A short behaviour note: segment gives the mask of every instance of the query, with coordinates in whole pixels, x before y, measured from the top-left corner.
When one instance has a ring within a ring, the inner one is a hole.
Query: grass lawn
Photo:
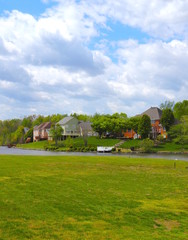
[[[17,144],[17,147],[20,147],[24,149],[44,149],[45,144],[47,144],[47,141],[40,141],[38,142],[33,142],[25,144]]]
[[[142,140],[138,139],[129,139],[131,140],[127,140],[120,146],[121,148],[130,149],[131,147],[138,148],[139,148],[140,144]]]
[[[188,162],[184,162],[178,161],[174,170],[174,162],[166,160],[136,159],[121,157],[56,157],[16,156],[0,156],[0,239],[18,240],[23,239],[31,239],[36,240],[50,239],[81,240],[86,239],[101,240],[108,239],[147,240],[151,240],[155,239],[160,240],[188,240]]]
[[[101,139],[97,137],[88,137],[88,145],[91,146],[97,147],[98,146],[113,146],[117,143],[121,141],[118,139]],[[82,137],[78,137],[78,138],[71,139],[73,140],[73,145],[76,146],[84,146],[84,142]],[[65,140],[65,142],[67,141],[69,140]]]
[[[178,144],[172,141],[173,142],[168,142],[160,144],[159,146],[155,147],[154,148],[155,151],[166,151],[175,152],[188,151],[188,144],[185,145],[184,143],[184,145]]]
[[[97,147],[98,146],[113,146],[121,140],[117,139],[100,139],[96,137],[88,137],[88,145],[91,146]],[[38,141],[40,142],[35,142],[24,144],[18,144],[17,147],[20,147],[26,149],[44,149],[44,147],[47,143],[47,141]],[[78,147],[84,146],[84,142],[82,137],[77,137],[79,138],[72,138],[71,140],[74,146]],[[65,142],[70,140],[66,140],[64,141],[59,142],[61,146],[61,142],[62,143],[66,144],[67,143]]]

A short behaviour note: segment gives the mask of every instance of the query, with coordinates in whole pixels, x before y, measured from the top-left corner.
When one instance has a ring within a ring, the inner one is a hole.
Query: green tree
[[[23,143],[24,141],[24,127],[23,126],[19,126],[17,130],[11,135],[13,135],[11,141],[14,143]]]
[[[161,123],[164,128],[165,126],[165,128],[167,132],[174,123],[174,117],[173,112],[172,110],[167,108],[168,109],[164,109],[162,112]]]
[[[141,118],[138,126],[138,132],[141,136],[141,138],[144,138],[142,139],[148,138],[149,134],[151,130],[151,121],[148,115],[144,114]]]
[[[60,140],[63,132],[63,128],[58,124],[56,125],[52,125],[52,127],[50,129],[50,136],[54,139],[56,146],[57,146],[59,138]]]
[[[30,128],[26,134],[24,136],[24,141],[28,140],[27,139],[27,138],[31,138],[31,141],[33,141],[33,128]]]
[[[141,116],[133,116],[135,117],[131,117],[128,121],[128,127],[129,129],[133,129],[136,133],[138,133],[138,129],[141,118]]]
[[[188,100],[184,100],[183,102],[177,102],[174,107],[174,114],[175,118],[179,119],[180,120],[182,116],[187,115],[188,115]]]

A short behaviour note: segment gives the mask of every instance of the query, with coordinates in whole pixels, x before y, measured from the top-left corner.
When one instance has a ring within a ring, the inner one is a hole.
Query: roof
[[[149,116],[151,120],[157,120],[161,119],[162,114],[162,110],[156,107],[152,107],[150,108],[141,114],[141,116],[145,114]]]
[[[81,121],[79,124],[79,127],[83,129],[83,130],[92,131],[91,122],[85,122]]]
[[[63,119],[58,122],[58,124],[63,125],[64,125],[71,120],[75,118],[74,117],[68,116],[69,117],[64,117]]]
[[[39,130],[40,129],[41,130],[43,129],[47,129],[51,128],[51,124],[53,123],[50,122],[44,122],[46,123],[42,123],[39,125],[34,127],[34,130]]]

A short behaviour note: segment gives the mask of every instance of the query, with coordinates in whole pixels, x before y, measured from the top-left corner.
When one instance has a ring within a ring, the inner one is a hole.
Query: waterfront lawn
[[[113,146],[121,140],[117,139],[101,139],[97,137],[88,137],[88,146],[94,147],[101,146]],[[63,146],[67,146],[72,145],[75,147],[84,147],[84,142],[82,137],[76,137],[78,138],[73,138],[70,140],[68,139],[63,141],[59,141],[58,143],[59,147]],[[26,149],[42,149],[44,150],[46,144],[47,146],[48,141],[38,141],[40,142],[35,142],[24,144],[18,144],[17,147],[20,147]],[[54,146],[54,142],[49,142],[49,144],[53,144]]]
[[[88,144],[88,146],[96,147],[99,146],[113,146],[119,142],[121,141],[119,139],[103,138],[102,139],[98,137],[89,137],[87,138]],[[78,147],[84,146],[84,142],[82,137],[78,137],[73,139],[72,140],[73,146]],[[70,140],[68,139],[62,142],[65,144]]]
[[[136,149],[138,149],[140,146],[140,144],[142,140],[140,139],[129,139],[125,141],[120,147],[122,148],[129,149],[133,147]]]
[[[28,143],[24,144],[17,144],[17,147],[20,147],[24,149],[33,149],[40,150],[44,150],[44,146],[46,145],[48,141],[44,140],[46,141],[41,141]]]
[[[159,145],[153,148],[156,152],[160,151],[175,152],[188,151],[188,144],[178,144],[173,141],[170,142],[162,143]]]
[[[188,230],[187,226],[188,218],[188,162],[177,161],[174,169],[174,161],[154,159],[134,159],[122,157],[54,157],[50,156],[46,157],[26,156],[0,156],[0,239],[18,240],[23,239],[39,240],[50,239],[56,239],[77,240],[88,239],[99,240],[110,239],[149,240],[153,239],[162,240],[183,240],[187,239]]]

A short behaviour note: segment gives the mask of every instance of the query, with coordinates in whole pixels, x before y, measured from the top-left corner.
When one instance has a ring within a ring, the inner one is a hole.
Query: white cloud
[[[129,116],[143,111],[152,105],[157,105],[166,100],[182,100],[187,98],[188,84],[188,75],[187,71],[188,65],[188,43],[186,39],[187,23],[187,1],[170,1],[154,0],[149,2],[145,0],[135,1],[126,0],[118,1],[105,0],[89,1],[66,1],[59,1],[58,5],[49,9],[37,19],[29,14],[24,14],[16,10],[0,17],[0,98],[2,112],[6,105],[8,110],[1,118],[16,117],[34,113],[50,114],[58,112],[62,113],[81,112],[89,113],[102,112],[126,112]],[[137,39],[131,39],[112,43],[103,36],[103,28],[108,29],[109,21],[118,21],[126,25],[137,27],[151,35],[157,38],[141,44]],[[90,46],[95,36],[100,40],[91,46],[97,46],[97,50]],[[114,52],[112,54],[108,45],[113,45]],[[174,38],[166,43],[164,39]]]

